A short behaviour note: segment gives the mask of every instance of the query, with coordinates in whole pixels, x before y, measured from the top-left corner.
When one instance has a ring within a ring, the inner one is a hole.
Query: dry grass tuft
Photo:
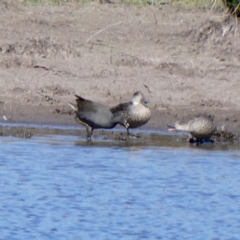
[[[222,0],[223,2],[223,3],[228,10],[231,14],[236,14],[239,18],[240,16],[240,1],[238,0]]]
[[[152,5],[158,5],[156,6],[162,5],[177,4],[183,6],[193,6],[207,8],[211,8],[213,7],[222,5],[222,4],[221,0],[2,0],[5,2],[18,2],[23,3],[27,5],[62,5],[68,3],[77,3],[86,4],[91,2],[102,3],[119,3],[132,4],[141,6]]]

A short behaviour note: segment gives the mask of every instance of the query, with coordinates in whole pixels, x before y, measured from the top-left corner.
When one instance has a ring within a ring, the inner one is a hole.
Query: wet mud
[[[131,132],[132,136],[128,136],[126,130],[119,128],[111,130],[94,130],[92,141],[90,142],[86,140],[86,131],[84,127],[77,128],[73,126],[58,126],[30,124],[0,124],[0,136],[3,137],[4,136],[28,139],[30,139],[35,136],[62,135],[74,136],[78,136],[79,140],[75,145],[81,145],[106,146],[118,145],[119,146],[167,146],[175,147],[197,145],[195,146],[204,145],[215,145],[236,146],[236,147],[240,146],[240,139],[239,134],[234,134],[229,132],[219,131],[215,132],[209,141],[204,141],[201,143],[191,142],[189,134],[178,132],[174,133],[170,133],[166,131],[149,131],[149,130],[138,132],[137,131]]]

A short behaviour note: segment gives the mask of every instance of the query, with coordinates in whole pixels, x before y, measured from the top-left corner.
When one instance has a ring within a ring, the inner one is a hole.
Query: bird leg
[[[129,128],[127,128],[127,133],[128,137],[136,138],[140,138],[142,137],[134,134],[132,134],[130,133]]]
[[[204,139],[198,138],[197,137],[195,141],[193,137],[189,139],[189,143],[192,144],[196,143],[197,146],[199,146],[199,145],[204,143]]]
[[[93,131],[91,127],[90,126],[86,126],[87,136],[86,134],[87,141],[92,141],[92,135]]]

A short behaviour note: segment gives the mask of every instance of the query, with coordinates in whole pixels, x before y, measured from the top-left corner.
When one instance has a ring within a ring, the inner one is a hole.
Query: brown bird
[[[216,130],[216,127],[213,121],[210,117],[206,116],[198,116],[200,117],[196,117],[188,122],[188,123],[183,124],[179,124],[179,122],[176,122],[174,126],[172,126],[168,125],[168,130],[171,131],[177,130],[181,131],[185,131],[189,132],[192,136],[192,137],[197,139],[197,141],[200,141],[205,140],[210,138]]]
[[[123,115],[126,120],[128,124],[128,128],[127,129],[128,135],[130,135],[129,130],[129,128],[136,128],[141,126],[145,124],[149,121],[151,117],[151,113],[150,109],[146,106],[144,105],[149,102],[145,99],[143,94],[139,91],[134,93],[130,102],[122,103],[118,105],[111,108],[110,107],[110,111],[116,116],[117,115]]]

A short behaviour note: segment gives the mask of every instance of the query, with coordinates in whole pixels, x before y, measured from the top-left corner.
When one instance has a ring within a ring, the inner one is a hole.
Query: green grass
[[[222,0],[117,0],[117,1],[123,2],[123,3],[136,5],[141,6],[152,5],[156,5],[158,6],[167,3],[182,6],[192,6],[211,9],[213,7],[211,6],[217,7],[222,6]],[[14,0],[17,1],[24,2],[24,4],[29,5],[62,5],[68,3],[77,3],[86,4],[92,2],[98,2],[98,0]],[[112,0],[112,1],[116,1],[116,0]]]
[[[220,0],[216,0],[216,2],[211,0],[173,0],[172,2],[176,4],[177,3],[184,6],[193,6],[206,8],[210,8],[215,4],[217,7],[220,3]]]
[[[86,1],[84,0],[23,0],[24,4],[29,5],[62,5],[70,2],[74,2],[77,3],[75,2],[83,3]]]

